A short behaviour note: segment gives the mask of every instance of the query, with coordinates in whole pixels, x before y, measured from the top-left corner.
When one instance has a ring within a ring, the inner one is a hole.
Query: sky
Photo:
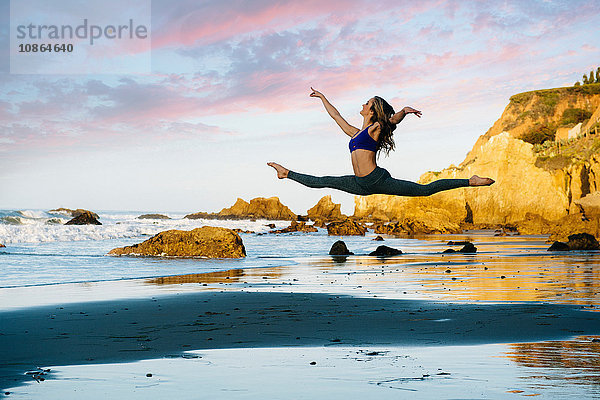
[[[396,178],[416,180],[425,172],[459,164],[476,141],[499,118],[511,95],[525,91],[573,85],[585,73],[600,66],[600,45],[596,35],[600,21],[600,4],[597,0],[457,1],[262,0],[244,1],[152,0],[150,40],[148,47],[122,46],[118,60],[111,50],[102,52],[102,61],[115,66],[114,72],[44,73],[11,73],[10,0],[0,0],[0,209],[49,209],[59,207],[111,210],[214,212],[231,205],[238,199],[276,196],[296,213],[303,214],[323,196],[330,195],[347,215],[354,211],[354,196],[336,190],[307,188],[290,180],[278,180],[266,162],[275,161],[293,170],[314,175],[344,175],[352,173],[347,136],[336,126],[318,99],[309,97],[311,86],[323,93],[352,126],[362,127],[361,105],[375,94],[386,99],[398,110],[408,105],[422,111],[423,117],[408,116],[395,131],[396,151],[377,161]],[[116,65],[132,67],[141,57],[150,61],[145,71],[124,73]],[[120,1],[119,15],[137,14],[128,1]],[[100,60],[88,60],[90,70]]]

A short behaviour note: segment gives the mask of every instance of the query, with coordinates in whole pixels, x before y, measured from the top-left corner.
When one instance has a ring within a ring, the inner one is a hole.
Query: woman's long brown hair
[[[376,95],[373,99],[372,110],[374,113],[374,122],[378,122],[380,126],[380,133],[377,148],[377,155],[382,149],[388,156],[390,151],[394,150],[395,146],[393,136],[393,132],[396,128],[396,124],[392,124],[389,120],[395,113],[393,107],[382,98]]]

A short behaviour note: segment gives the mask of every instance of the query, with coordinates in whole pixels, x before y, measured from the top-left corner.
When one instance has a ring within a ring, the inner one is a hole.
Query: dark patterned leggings
[[[388,171],[377,166],[371,173],[363,177],[358,177],[354,175],[336,176],[328,176],[318,177],[289,171],[288,178],[312,188],[331,188],[357,195],[385,194],[403,196],[428,196],[438,192],[458,188],[469,186],[469,179],[442,179],[424,185],[413,182],[392,178]]]

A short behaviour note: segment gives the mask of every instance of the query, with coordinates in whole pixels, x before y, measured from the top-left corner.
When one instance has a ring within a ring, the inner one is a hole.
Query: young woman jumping
[[[441,191],[470,186],[490,186],[495,180],[474,175],[468,179],[442,179],[424,185],[408,181],[392,178],[388,171],[376,165],[376,155],[383,150],[387,155],[395,146],[393,138],[393,133],[397,124],[401,122],[407,114],[414,114],[420,118],[421,112],[410,107],[405,107],[397,113],[385,100],[377,96],[370,99],[362,107],[363,124],[361,130],[349,124],[323,94],[311,87],[312,92],[309,96],[320,98],[326,110],[344,132],[351,137],[349,144],[354,175],[336,176],[325,176],[319,177],[291,171],[276,163],[272,162],[266,163],[276,170],[279,179],[288,178],[312,188],[331,188],[357,195],[383,194],[405,196],[428,196]]]

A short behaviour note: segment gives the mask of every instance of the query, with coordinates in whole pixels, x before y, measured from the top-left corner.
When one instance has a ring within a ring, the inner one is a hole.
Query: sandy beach
[[[482,254],[452,256],[412,254],[386,259],[356,255],[343,260],[324,257],[282,267],[237,269],[228,271],[157,278],[11,288],[2,289],[3,310],[0,315],[2,365],[0,372],[6,398],[64,398],[71,389],[85,390],[91,398],[104,398],[94,385],[94,378],[117,389],[117,395],[142,396],[144,385],[169,392],[188,379],[199,379],[211,373],[215,382],[222,381],[230,362],[253,383],[237,380],[229,386],[243,385],[241,392],[222,392],[225,384],[205,387],[206,398],[252,398],[289,393],[310,397],[316,393],[288,386],[266,392],[260,382],[261,374],[280,373],[282,383],[295,377],[311,382],[312,367],[330,366],[330,380],[321,383],[332,398],[343,397],[348,388],[343,377],[356,381],[355,391],[384,398],[396,396],[396,389],[408,390],[422,371],[428,383],[412,388],[428,399],[444,387],[429,380],[438,373],[457,386],[453,398],[475,393],[475,379],[496,381],[492,392],[481,392],[477,396],[514,396],[516,392],[561,395],[520,384],[495,377],[503,367],[513,373],[529,363],[540,368],[540,359],[556,359],[547,349],[568,356],[599,358],[600,344],[593,340],[600,334],[600,313],[595,311],[599,303],[591,265],[598,255],[592,252],[558,256],[541,254],[509,258],[495,254],[490,250],[515,246],[539,248],[546,245],[537,238],[517,238],[488,238],[489,244],[481,243]],[[381,368],[376,375],[343,364],[353,359],[374,361]],[[600,373],[593,361],[581,392],[584,399]],[[411,369],[409,380],[398,380],[398,368]],[[499,357],[516,364],[519,368],[491,364]],[[149,382],[143,370],[152,370],[154,381]],[[198,398],[189,392],[182,392],[180,398]],[[573,264],[566,270],[558,267],[570,260]],[[537,348],[541,353],[531,359]],[[401,362],[399,356],[412,358]],[[553,267],[546,264],[553,257]]]

